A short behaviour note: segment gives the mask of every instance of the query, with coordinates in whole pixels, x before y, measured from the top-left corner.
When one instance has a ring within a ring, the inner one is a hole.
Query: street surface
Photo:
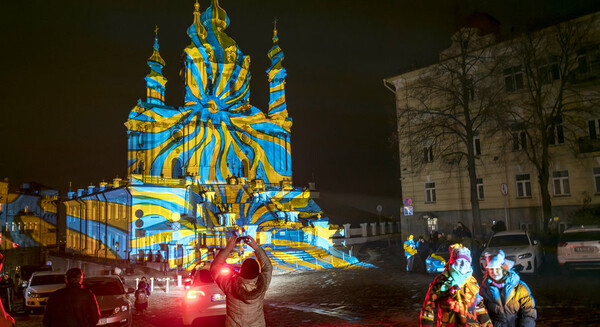
[[[419,312],[430,282],[435,276],[422,273],[406,273],[404,256],[400,246],[392,244],[388,249],[387,243],[372,245],[368,248],[361,249],[360,256],[380,268],[376,269],[360,268],[274,274],[265,302],[266,326],[418,326]],[[596,294],[600,288],[600,271],[579,271],[561,275],[555,262],[550,259],[544,265],[540,273],[535,275],[522,275],[522,279],[528,284],[535,298],[538,311],[537,326],[600,326],[600,297]],[[150,295],[148,311],[142,316],[134,315],[134,327],[182,327],[180,308],[184,293],[182,287],[172,287],[167,294],[161,286]],[[17,326],[41,326],[41,314],[16,316]],[[205,321],[205,325],[223,324],[223,319]],[[135,280],[128,278],[128,287],[134,287]],[[481,279],[480,273],[476,272],[476,278]]]

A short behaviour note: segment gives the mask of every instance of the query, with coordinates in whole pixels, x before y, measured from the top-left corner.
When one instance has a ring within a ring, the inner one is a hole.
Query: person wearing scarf
[[[494,327],[534,327],[537,314],[535,307],[535,302],[527,285],[522,281],[517,273],[511,269],[514,264],[512,261],[505,259],[504,251],[500,250],[495,256],[488,253],[483,254],[486,258],[486,269],[480,290],[480,294],[483,298],[484,303],[487,308]]]
[[[454,244],[449,247],[450,257],[443,273],[437,276],[430,285],[420,315],[420,326],[463,327],[479,326],[492,327],[491,322],[479,292],[479,287],[476,280],[472,275],[471,258],[470,250],[460,244]]]
[[[254,251],[257,259],[252,258],[248,258],[243,261],[239,274],[222,274],[221,272],[229,255],[235,247],[237,242],[237,236],[233,235],[228,241],[226,248],[220,251],[212,263],[210,268],[210,272],[213,279],[226,296],[226,317],[225,326],[228,327],[238,326],[243,327],[262,327],[266,326],[264,315],[263,303],[265,295],[270,283],[273,269],[270,261],[266,253],[256,242],[252,237],[248,236],[245,241]]]

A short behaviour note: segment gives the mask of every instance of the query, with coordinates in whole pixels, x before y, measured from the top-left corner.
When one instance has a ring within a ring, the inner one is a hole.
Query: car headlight
[[[128,310],[129,309],[127,305],[123,305],[119,307],[116,307],[114,310],[114,314],[116,314],[120,312],[124,312]]]
[[[527,254],[522,254],[518,256],[518,259],[524,259],[532,257],[532,254],[530,253],[525,253]]]
[[[31,298],[39,298],[44,297],[41,294],[32,292],[27,292],[27,296]]]

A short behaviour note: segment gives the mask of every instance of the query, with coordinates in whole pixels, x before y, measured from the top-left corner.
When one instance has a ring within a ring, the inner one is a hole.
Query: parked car
[[[25,308],[27,312],[33,311],[37,309],[45,309],[49,295],[53,292],[66,286],[65,279],[65,272],[45,271],[40,271],[38,272],[34,272],[29,280],[25,293]]]
[[[529,232],[520,230],[499,232],[493,235],[486,244],[485,248],[482,252],[480,259],[480,266],[483,272],[486,264],[485,253],[497,254],[500,249],[504,251],[506,259],[514,262],[514,270],[524,273],[533,273],[541,266],[543,259],[543,251],[540,242],[534,239]]]
[[[600,226],[580,226],[567,229],[561,234],[557,249],[557,259],[559,264],[566,268],[582,269],[587,268],[600,268]]]
[[[446,264],[450,257],[449,248],[454,242],[442,242],[426,259],[425,263],[426,265],[426,269],[428,273],[436,273],[443,272]]]
[[[205,265],[196,269],[192,283],[186,293],[182,303],[182,318],[184,326],[189,326],[196,323],[197,320],[204,318],[216,316],[224,316],[226,313],[226,296],[216,284],[212,278],[209,271],[210,265]],[[239,271],[239,266],[229,265],[225,265],[220,273],[228,276],[232,276]]]
[[[101,276],[99,277],[88,277],[83,279],[83,287],[92,291],[96,297],[100,312],[100,320],[96,326],[132,327],[132,306],[129,294],[134,293],[135,289],[129,288],[126,292],[122,280],[117,276]]]
[[[49,265],[25,265],[21,266],[16,266],[14,274],[14,281],[17,288],[17,293],[19,297],[25,295],[25,290],[27,287],[29,280],[34,272],[41,271],[52,271],[52,267]]]

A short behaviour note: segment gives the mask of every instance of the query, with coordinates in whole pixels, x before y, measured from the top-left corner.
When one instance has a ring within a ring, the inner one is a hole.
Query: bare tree
[[[552,145],[564,144],[572,147],[576,154],[579,150],[577,144],[577,136],[581,134],[581,129],[587,127],[585,121],[598,102],[598,92],[589,89],[581,81],[584,68],[582,58],[588,46],[593,45],[587,40],[594,20],[585,20],[568,21],[536,32],[524,33],[510,42],[510,49],[514,65],[504,69],[505,89],[514,93],[509,97],[512,103],[508,123],[522,136],[516,136],[515,141],[520,143],[528,160],[536,169],[542,197],[542,215],[544,230],[548,227],[549,218],[552,217],[552,201],[549,190],[550,176],[553,149]]]
[[[479,237],[483,235],[477,190],[477,174],[476,165],[481,149],[478,139],[481,133],[490,134],[497,130],[484,127],[503,113],[503,91],[498,86],[498,77],[501,72],[503,54],[492,51],[491,45],[495,42],[493,33],[483,36],[478,34],[479,30],[472,28],[463,28],[452,37],[453,46],[441,53],[440,63],[418,71],[413,79],[405,81],[400,96],[405,98],[405,105],[399,104],[399,136],[408,146],[401,148],[402,156],[411,158],[411,169],[416,170],[424,168],[430,161],[438,161],[453,164],[444,166],[450,168],[455,163],[460,170],[466,166],[468,171],[474,235]]]

